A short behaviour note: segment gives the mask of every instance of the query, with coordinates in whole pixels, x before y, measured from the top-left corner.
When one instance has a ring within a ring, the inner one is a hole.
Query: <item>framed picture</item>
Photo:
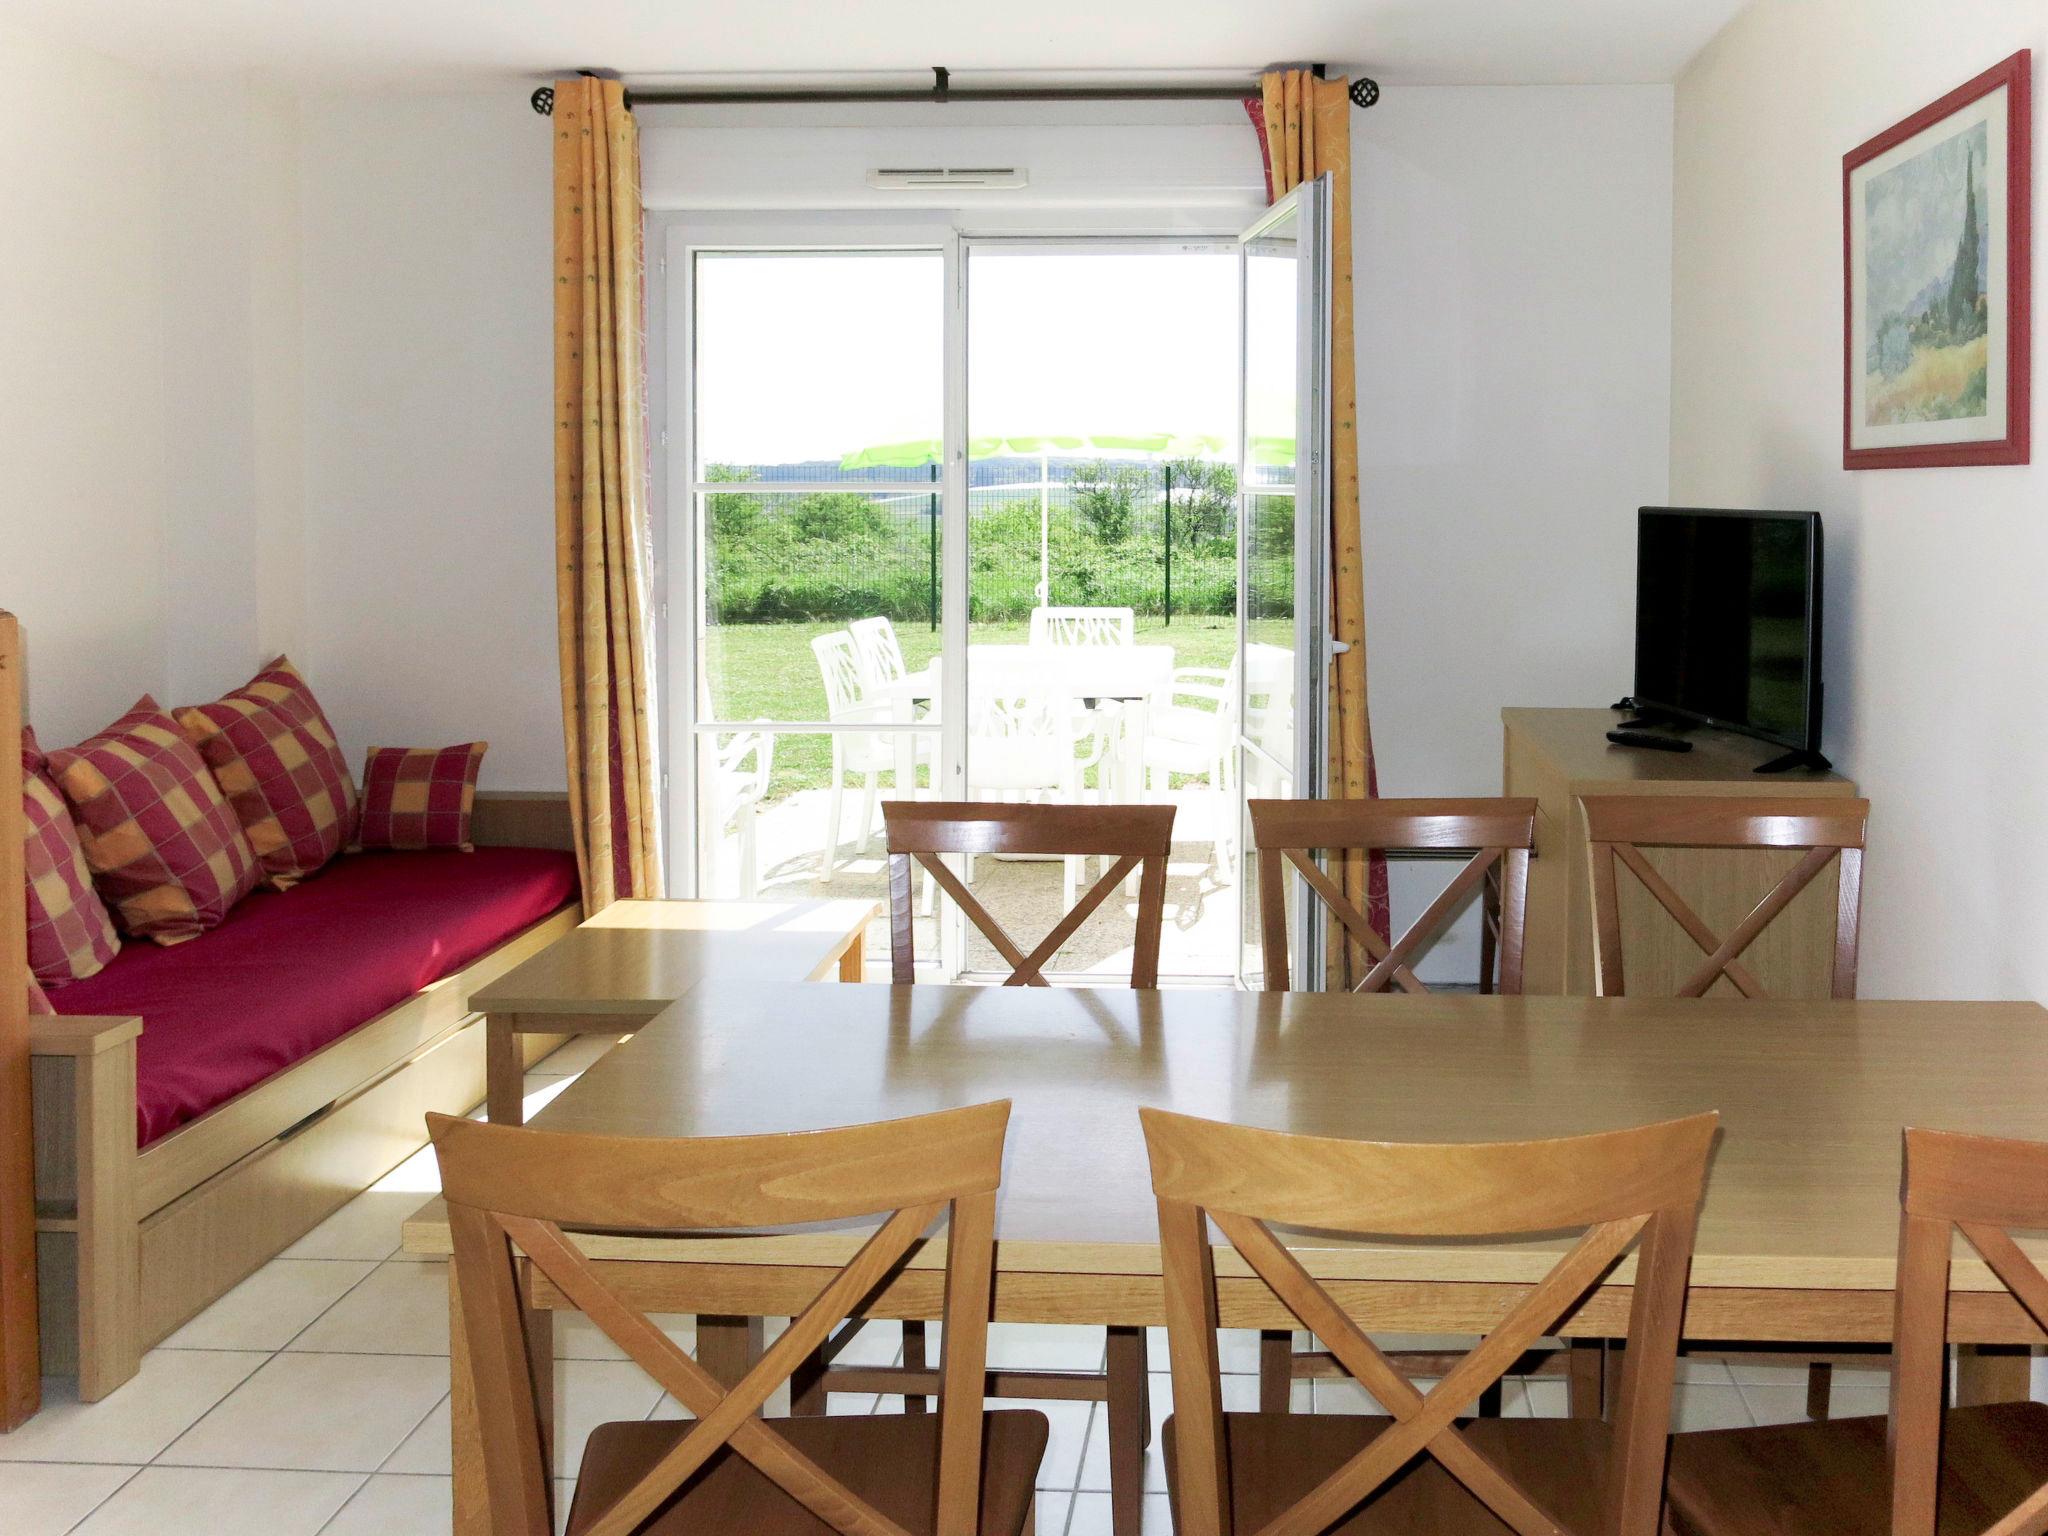
[[[1844,467],[1849,469],[2029,463],[2031,103],[2029,51],[2022,50],[1843,157],[1845,291]]]

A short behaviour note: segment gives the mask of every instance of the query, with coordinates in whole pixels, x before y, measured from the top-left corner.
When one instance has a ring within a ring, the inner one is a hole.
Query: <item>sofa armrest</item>
[[[31,1057],[94,1056],[136,1039],[143,1031],[142,1018],[131,1016],[57,1015],[34,1015],[29,1020]]]
[[[37,1259],[43,1321],[43,1369],[50,1374],[77,1373],[81,1400],[96,1402],[136,1374],[142,1352],[137,1192],[136,1047],[143,1020],[130,1016],[41,1015],[29,1019],[38,1218]]]
[[[568,798],[565,791],[479,791],[474,798],[471,823],[471,841],[477,846],[521,846],[573,851],[575,845]]]

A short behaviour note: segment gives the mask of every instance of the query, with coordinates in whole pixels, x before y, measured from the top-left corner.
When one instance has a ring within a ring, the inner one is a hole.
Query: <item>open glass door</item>
[[[1264,984],[1261,904],[1245,800],[1256,798],[1320,798],[1325,792],[1328,657],[1329,430],[1328,180],[1303,183],[1240,236],[1241,389],[1238,542],[1239,588],[1236,670],[1241,985],[1256,989]],[[1323,924],[1303,920],[1303,881],[1287,882],[1292,974],[1304,985],[1322,977]]]

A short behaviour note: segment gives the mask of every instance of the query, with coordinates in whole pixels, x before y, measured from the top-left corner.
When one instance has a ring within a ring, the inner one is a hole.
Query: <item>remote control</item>
[[[1660,751],[1680,753],[1692,751],[1694,745],[1687,740],[1643,730],[1617,729],[1605,733],[1611,743],[1624,746],[1645,748]]]

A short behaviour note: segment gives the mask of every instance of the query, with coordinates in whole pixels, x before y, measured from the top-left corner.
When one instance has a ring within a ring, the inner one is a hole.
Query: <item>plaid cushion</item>
[[[94,888],[69,808],[43,771],[44,760],[30,731],[24,728],[21,751],[23,772],[24,856],[28,954],[33,1002],[35,983],[55,987],[96,974],[118,951],[118,939],[111,918]]]
[[[230,908],[255,886],[260,875],[249,842],[209,771],[174,719],[145,695],[129,713],[81,745],[49,754],[49,770],[73,808],[87,862],[126,932],[168,945],[188,940],[221,923]]]
[[[214,703],[177,709],[176,718],[213,773],[251,845],[266,885],[282,891],[318,870],[346,846],[355,833],[356,790],[331,727],[304,678],[280,656],[243,687]]]
[[[30,1016],[52,1015],[55,1011],[37,980],[31,974],[27,983],[28,1002],[27,1011]]]
[[[359,843],[361,847],[395,849],[454,848],[470,851],[470,823],[479,766],[489,743],[475,742],[438,749],[371,748],[365,763]]]

